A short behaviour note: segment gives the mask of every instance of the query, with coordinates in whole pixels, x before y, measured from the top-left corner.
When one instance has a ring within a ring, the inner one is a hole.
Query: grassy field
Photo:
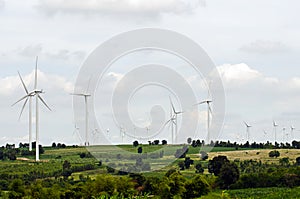
[[[45,147],[45,152],[40,157],[42,162],[36,163],[34,160],[34,156],[20,157],[15,161],[0,161],[0,174],[10,173],[12,172],[17,175],[27,175],[33,172],[49,173],[62,170],[62,164],[66,159],[70,162],[72,166],[78,166],[86,164],[98,165],[99,161],[102,160],[103,166],[95,166],[96,169],[72,173],[72,177],[78,181],[81,175],[88,176],[93,179],[99,174],[107,173],[105,165],[112,163],[116,164],[118,169],[127,164],[135,164],[135,159],[130,156],[138,156],[137,148],[130,145],[120,145],[118,146],[92,146],[87,148],[83,147],[74,148],[70,147],[57,149],[58,148]],[[281,158],[288,157],[291,163],[295,162],[296,157],[300,157],[300,150],[292,149],[279,149],[280,154],[279,158],[270,158],[268,154],[272,149],[262,149],[256,150],[228,148],[219,147],[211,148],[190,147],[187,155],[195,160],[195,163],[201,162],[204,167],[207,167],[207,161],[200,161],[199,154],[200,151],[208,151],[209,160],[216,156],[221,155],[227,156],[229,160],[255,160],[270,163],[278,164]],[[143,161],[151,164],[152,171],[143,174],[147,177],[154,177],[163,178],[165,172],[172,168],[178,168],[177,164],[180,160],[174,159],[174,154],[176,150],[183,147],[182,145],[174,146],[170,145],[160,146],[155,146],[143,145],[143,154],[147,153],[149,155]],[[296,188],[271,188],[249,189],[222,191],[214,191],[201,199],[220,198],[268,198],[272,199],[283,198],[300,198],[300,187]],[[180,172],[187,178],[191,178],[196,174],[193,164],[190,169],[185,170]],[[80,158],[80,154],[90,152],[96,157],[88,158]],[[150,158],[150,154],[158,154],[163,151],[164,153],[163,158]],[[206,168],[204,174],[209,174]],[[206,177],[214,178],[210,174]]]

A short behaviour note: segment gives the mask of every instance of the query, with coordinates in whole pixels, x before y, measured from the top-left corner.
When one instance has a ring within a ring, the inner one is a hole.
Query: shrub
[[[276,150],[272,151],[269,152],[269,157],[273,158],[274,156],[276,158],[280,156],[280,152]]]

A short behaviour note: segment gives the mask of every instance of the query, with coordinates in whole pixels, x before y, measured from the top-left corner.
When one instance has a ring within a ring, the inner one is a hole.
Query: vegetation
[[[109,159],[105,155],[95,160],[93,152],[87,152],[86,148],[53,143],[51,147],[42,147],[41,162],[34,162],[34,152],[28,152],[28,144],[20,144],[18,149],[11,145],[7,145],[0,150],[0,193],[2,198],[149,198],[270,198],[299,198],[300,176],[300,152],[295,149],[280,149],[270,145],[270,149],[250,150],[253,144],[249,144],[248,150],[242,151],[239,145],[238,149],[228,141],[226,147],[214,147],[214,152],[206,152],[201,150],[201,146],[192,147],[193,143],[202,145],[203,142],[188,139],[187,142],[191,145],[175,146],[169,145],[153,140],[150,145],[144,145],[135,142],[131,145],[118,146],[126,151],[132,152],[129,157],[126,153],[114,152],[112,146],[102,146],[112,151],[110,155],[114,159]],[[151,167],[162,161],[175,157],[179,159],[164,168],[157,171],[151,171]],[[243,154],[244,159],[234,158],[237,152]],[[298,142],[294,142],[290,147],[297,146]],[[223,142],[218,142],[218,145],[223,145]]]

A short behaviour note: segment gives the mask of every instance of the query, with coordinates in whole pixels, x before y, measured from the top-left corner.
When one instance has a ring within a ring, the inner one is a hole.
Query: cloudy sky
[[[74,134],[74,120],[71,93],[81,66],[90,53],[103,42],[118,34],[135,29],[149,27],[168,29],[178,32],[190,38],[199,44],[207,53],[218,67],[224,86],[226,98],[226,116],[220,139],[225,140],[229,139],[242,141],[245,136],[245,127],[242,121],[246,121],[252,125],[251,136],[253,140],[263,141],[268,138],[273,142],[273,134],[272,121],[276,120],[279,125],[278,130],[278,139],[291,139],[291,136],[283,138],[283,127],[286,127],[286,133],[290,132],[291,124],[300,130],[300,112],[299,108],[300,94],[300,71],[299,66],[300,42],[299,1],[293,0],[266,0],[262,1],[256,0],[206,0],[193,0],[189,1],[179,0],[150,1],[132,0],[88,0],[84,1],[76,0],[28,0],[24,1],[10,0],[0,0],[0,105],[1,109],[0,126],[0,144],[26,142],[28,135],[28,112],[27,108],[19,122],[18,117],[22,104],[11,107],[14,102],[25,94],[17,75],[17,70],[21,73],[28,88],[33,88],[33,80],[35,57],[39,55],[39,87],[47,91],[43,96],[54,111],[50,112],[41,107],[41,142],[48,145],[53,141],[59,141],[69,143],[76,143],[79,139]],[[121,142],[118,129],[111,123],[107,123],[106,128],[110,129],[110,139],[117,143]],[[109,72],[108,76],[117,83],[123,75],[119,70]],[[147,125],[149,115],[141,114],[135,119],[140,121],[139,126]],[[200,108],[200,117],[203,132],[205,127],[205,109]],[[300,139],[300,131],[296,130],[294,134],[295,138]],[[89,125],[92,131],[94,123]],[[110,114],[103,111],[102,115]],[[150,110],[143,110],[144,114]],[[128,138],[128,142],[133,141]]]

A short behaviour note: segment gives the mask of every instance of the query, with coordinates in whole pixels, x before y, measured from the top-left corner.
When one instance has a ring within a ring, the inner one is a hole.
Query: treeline
[[[31,156],[35,155],[36,143],[34,142],[32,146],[33,150],[31,151],[29,151],[29,149],[23,146],[19,148],[15,148],[15,145],[6,144],[6,146],[4,146],[0,147],[0,160],[7,160],[5,159],[12,160],[16,160],[18,155],[25,156]],[[41,144],[40,146],[39,144],[39,154],[43,154],[44,153],[44,149]],[[20,144],[22,144],[21,142]],[[27,146],[26,144],[25,146]]]
[[[240,148],[244,148],[263,149],[274,149],[272,148],[281,149],[300,149],[300,141],[293,140],[292,143],[285,142],[287,143],[281,143],[275,142],[275,144],[272,143],[268,141],[265,143],[261,143],[253,142],[251,143],[248,141],[244,143],[240,143],[234,142],[233,143],[228,140],[227,142],[223,141],[212,141],[208,144],[203,140],[197,139],[199,140],[192,140],[191,138],[187,138],[187,143],[193,147],[209,146],[216,147],[221,147]]]

